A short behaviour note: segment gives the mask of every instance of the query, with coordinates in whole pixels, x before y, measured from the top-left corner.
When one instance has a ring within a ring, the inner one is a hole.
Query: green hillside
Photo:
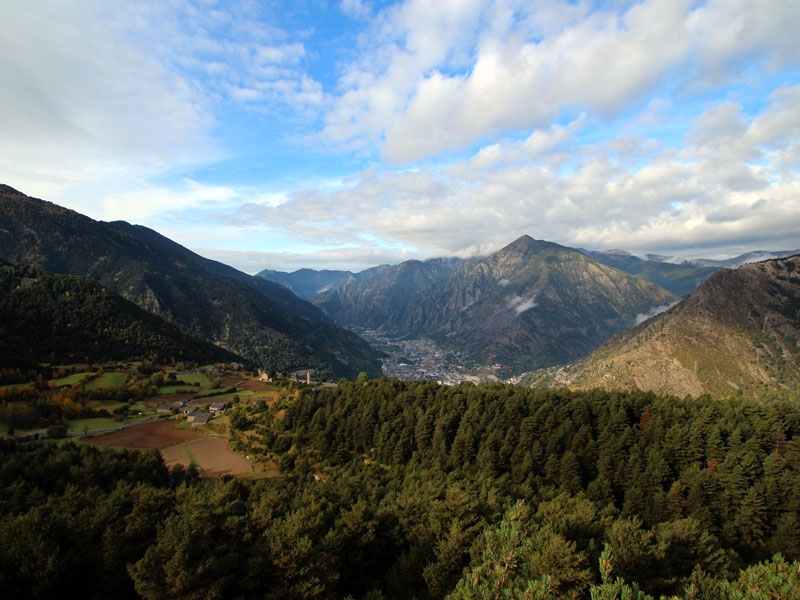
[[[146,358],[166,365],[178,361],[207,362],[240,362],[245,360],[233,353],[186,333],[115,294],[99,284],[83,277],[53,274],[28,266],[1,264],[0,269],[0,364],[7,366],[27,363],[50,362],[60,363],[124,361]]]

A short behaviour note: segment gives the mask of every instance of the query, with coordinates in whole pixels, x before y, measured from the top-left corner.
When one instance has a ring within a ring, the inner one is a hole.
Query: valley
[[[335,381],[360,374],[441,381],[450,384],[491,380],[540,384],[623,385],[633,376],[633,385],[666,393],[727,392],[730,383],[691,384],[672,367],[640,367],[635,375],[548,379],[547,371],[586,360],[613,338],[633,329],[646,314],[654,314],[683,297],[684,302],[734,267],[770,255],[776,261],[792,252],[750,253],[724,263],[700,260],[675,264],[636,257],[619,250],[600,252],[574,249],[523,235],[492,255],[467,259],[440,258],[374,267],[360,272],[302,269],[294,273],[265,271],[254,277],[191,252],[153,230],[123,222],[101,223],[2,185],[0,195],[4,227],[0,232],[2,307],[8,317],[1,354],[13,365],[30,366],[42,361],[157,358],[158,362],[232,360],[273,374],[313,371],[315,380]],[[729,349],[747,356],[707,365],[695,358],[703,373],[724,373],[717,363],[751,361],[746,341]],[[786,377],[793,359],[781,364],[776,354],[778,377]],[[755,312],[767,302],[763,297],[749,294]],[[782,291],[791,306],[797,290],[791,286]],[[782,346],[792,353],[792,324]],[[751,384],[734,382],[734,392]],[[675,381],[673,388],[657,383]],[[686,354],[684,347],[668,351]],[[623,361],[607,360],[618,368]]]
[[[457,600],[477,597],[695,599],[740,600],[751,589],[779,598],[781,589],[800,589],[800,355],[800,256],[779,257],[730,269],[716,264],[665,266],[614,251],[601,256],[524,236],[485,258],[414,261],[351,273],[340,271],[246,274],[199,256],[153,231],[125,223],[100,223],[2,188],[0,240],[0,583],[9,598],[96,597],[411,600]],[[499,554],[516,566],[497,570]]]
[[[420,381],[425,380],[436,381],[446,385],[453,385],[466,381],[480,381],[479,376],[472,375],[473,369],[466,366],[465,357],[459,353],[442,349],[434,342],[428,339],[417,339],[399,340],[383,336],[379,333],[371,330],[355,330],[388,355],[382,360],[382,372],[384,376],[406,381]]]
[[[0,600],[800,600],[800,0],[135,0],[0,0]]]

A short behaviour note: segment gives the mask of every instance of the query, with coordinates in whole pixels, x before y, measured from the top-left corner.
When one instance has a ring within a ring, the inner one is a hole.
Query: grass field
[[[212,385],[211,382],[205,374],[188,373],[185,373],[177,375],[178,379],[179,379],[189,384],[199,383],[201,388],[211,388]]]
[[[212,387],[212,383],[205,374],[185,373],[176,375],[178,379],[185,383],[177,385],[166,384],[160,387],[158,391],[158,395],[168,395],[180,393],[187,390],[191,393],[200,394]]]
[[[84,373],[76,373],[71,375],[54,380],[57,387],[66,386],[70,386],[80,382],[90,374]]]
[[[240,399],[251,396],[253,393],[245,390],[239,390],[232,392],[222,394],[210,396],[206,396],[209,402],[228,401],[232,399],[233,397],[238,395]]]
[[[90,419],[74,419],[69,422],[68,431],[81,432],[85,430],[89,431],[107,429],[117,427],[123,424],[113,419],[103,418],[94,418]]]
[[[124,373],[109,372],[111,373],[104,373],[96,379],[88,383],[84,386],[85,390],[90,391],[112,386],[120,386],[125,383],[127,375]]]
[[[203,388],[183,385],[165,385],[158,388],[158,395],[172,395],[187,392],[194,394],[199,394],[203,392]]]
[[[113,412],[115,410],[123,406],[127,406],[127,402],[118,402],[114,400],[94,400],[87,403],[87,408],[95,410],[105,409],[109,412]]]
[[[127,375],[124,373],[115,373],[105,373],[98,378],[88,383],[84,386],[87,391],[91,391],[114,385],[119,387],[125,382]],[[53,380],[56,387],[71,386],[82,381],[92,374],[83,372],[77,373]],[[22,389],[30,387],[33,383],[22,383],[20,384],[13,384],[6,386],[0,386],[0,388],[5,387]]]

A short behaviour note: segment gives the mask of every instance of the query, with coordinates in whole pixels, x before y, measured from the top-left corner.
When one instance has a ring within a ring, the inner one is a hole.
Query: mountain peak
[[[536,240],[530,236],[525,234],[518,238],[510,244],[505,247],[506,250],[512,250],[525,251],[531,248],[536,244]]]
[[[538,240],[526,234],[521,236],[497,252],[494,256],[498,258],[505,259],[516,257],[517,259],[526,257],[534,253],[542,252],[547,249],[552,250],[561,249],[565,249],[557,244],[542,240]]]
[[[12,196],[24,196],[26,195],[10,186],[4,184],[0,184],[0,194]]]

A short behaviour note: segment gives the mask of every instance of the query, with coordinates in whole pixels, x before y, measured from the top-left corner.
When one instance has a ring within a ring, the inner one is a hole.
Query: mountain
[[[338,322],[348,324],[354,317],[339,312],[337,306],[360,304],[362,300],[369,304],[372,297],[379,295],[391,300],[395,291],[408,297],[408,291],[402,288],[409,283],[419,292],[426,287],[425,280],[434,281],[450,273],[463,264],[464,260],[456,258],[435,258],[424,261],[414,260],[406,261],[397,265],[380,265],[355,273],[350,271],[301,269],[290,273],[266,269],[258,273],[257,276],[285,286],[301,297],[308,300],[321,307]],[[384,311],[386,305],[373,303],[373,307],[363,306],[361,311],[368,314],[374,307]],[[363,317],[356,317],[360,322]]]
[[[278,283],[272,282],[259,277],[254,277],[227,265],[201,256],[189,250],[155,231],[140,225],[132,225],[123,221],[113,221],[112,225],[127,232],[148,244],[161,246],[169,250],[173,254],[193,263],[205,270],[219,276],[231,278],[245,283],[256,290],[283,309],[301,317],[315,321],[330,322],[332,321],[319,309],[309,302],[300,300],[297,295]]]
[[[363,272],[360,279],[353,278],[343,285],[331,288],[314,298],[313,302],[340,324],[377,329],[393,319],[399,313],[403,313],[415,298],[468,262],[458,258],[441,258],[424,261],[414,260],[406,261],[396,266],[384,266]]]
[[[49,273],[29,266],[2,264],[0,271],[0,365],[17,367],[42,362],[67,363],[105,361],[125,361],[147,358],[159,363],[190,361],[199,363],[218,362],[243,362],[242,358],[209,342],[190,335],[110,291],[96,282],[82,277]]]
[[[679,396],[709,394],[719,397],[743,395],[761,400],[777,397],[799,398],[800,381],[800,254],[789,258],[747,264],[735,270],[723,270],[712,276],[693,293],[669,310],[613,338],[591,355],[552,379],[540,378],[539,383],[560,383],[583,389],[596,387],[646,390]]]
[[[356,281],[362,279],[361,274],[340,270],[317,270],[305,268],[290,273],[286,272],[267,269],[261,271],[255,276],[281,285],[289,289],[303,299],[310,300],[329,289],[336,286],[344,285],[351,281]]]
[[[799,250],[781,251],[754,251],[743,254],[733,258],[724,260],[701,259],[694,259],[686,262],[695,265],[734,269],[746,264],[768,260],[787,257],[800,254],[800,248]]]
[[[379,329],[390,337],[429,337],[444,347],[464,354],[467,360],[482,364],[498,363],[515,372],[571,361],[589,353],[614,333],[634,324],[638,316],[675,300],[672,294],[644,280],[601,264],[576,250],[523,236],[499,252],[480,260],[444,263],[409,261],[387,275],[337,288],[318,297],[315,302],[339,322]]]
[[[99,222],[54,204],[32,198],[3,185],[0,192],[0,258],[14,263],[29,264],[51,272],[84,276],[96,281],[138,305],[191,333],[226,347],[263,368],[284,371],[300,368],[314,368],[322,375],[353,377],[362,371],[372,374],[380,374],[379,354],[359,337],[332,324],[318,309],[278,286],[201,257],[148,229],[121,223]]]
[[[688,259],[676,256],[661,255],[655,254],[644,254],[646,261],[668,263],[679,265],[690,265],[704,267],[710,267],[718,269],[723,268],[735,269],[745,264],[780,258],[784,258],[795,255],[800,253],[800,249],[796,250],[780,251],[770,251],[758,250],[749,252],[732,258],[720,260],[701,258]]]
[[[581,251],[601,263],[647,280],[666,289],[676,296],[681,297],[692,292],[706,279],[723,267],[714,265],[702,266],[698,264],[683,263],[677,264],[663,261],[642,259],[622,250],[598,251],[592,251],[581,249]]]

